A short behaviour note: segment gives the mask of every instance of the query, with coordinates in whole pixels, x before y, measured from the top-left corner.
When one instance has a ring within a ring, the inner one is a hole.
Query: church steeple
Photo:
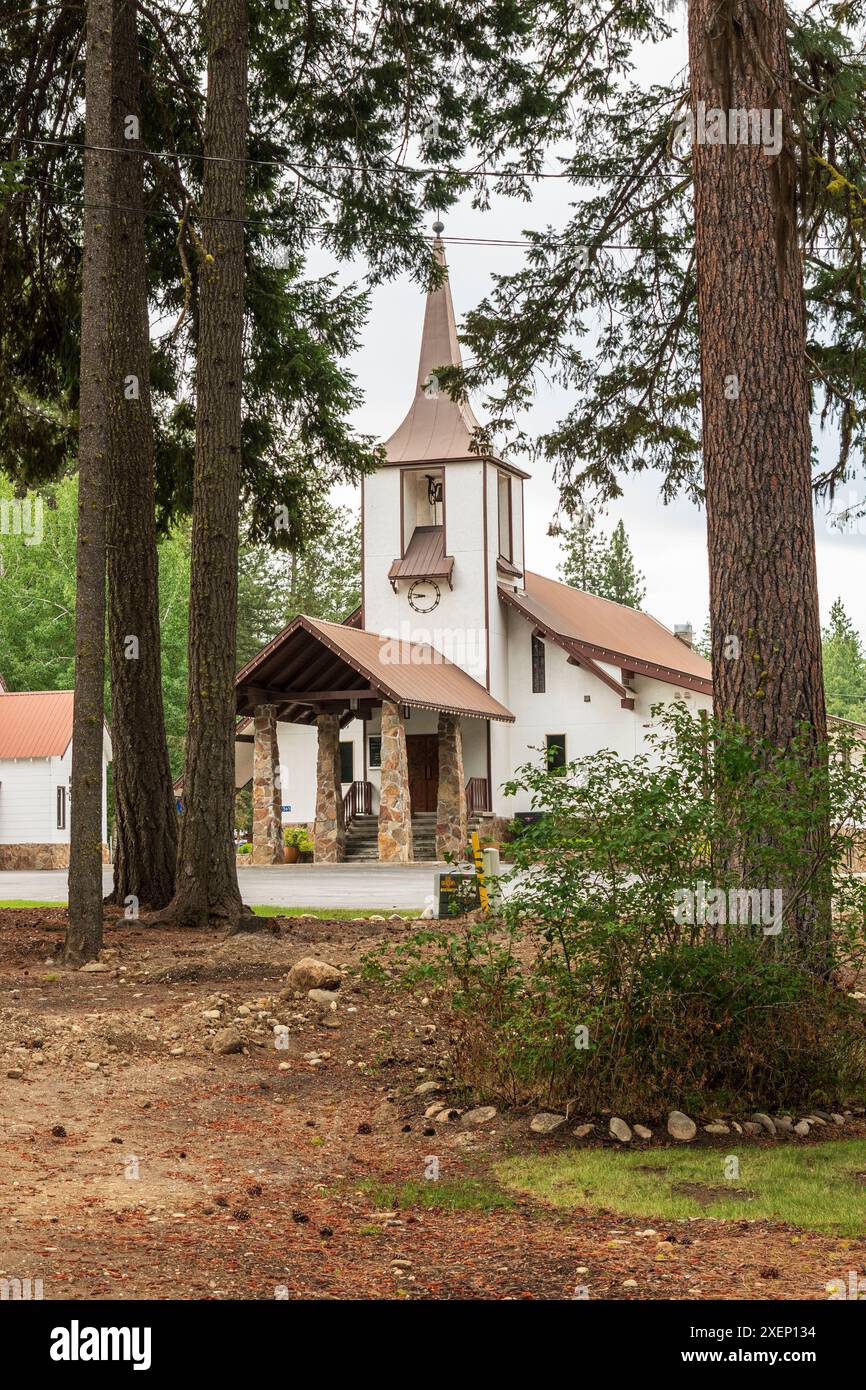
[[[385,444],[388,463],[399,464],[430,461],[447,461],[474,457],[470,444],[478,422],[468,402],[457,402],[436,382],[436,369],[445,366],[461,366],[461,358],[456,329],[456,324],[442,238],[443,223],[437,221],[433,226],[435,237],[432,248],[433,257],[446,272],[446,277],[438,287],[428,292],[422,335],[415,394],[412,405],[402,423]]]

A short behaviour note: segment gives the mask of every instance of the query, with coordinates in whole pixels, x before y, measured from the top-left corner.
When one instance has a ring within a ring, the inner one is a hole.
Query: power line
[[[518,178],[556,180],[575,180],[608,182],[617,175],[574,170],[540,171],[531,169],[475,170],[429,167],[415,167],[394,163],[380,167],[354,163],[314,163],[301,161],[217,156],[169,150],[157,150],[136,146],[93,145],[83,142],[22,137],[16,137],[20,143],[64,150],[101,153],[137,154],[146,157],[233,164],[278,168],[292,172],[303,171],[392,174],[411,175],[418,178],[449,177],[456,175],[469,179],[487,179],[504,180]],[[656,177],[680,180],[683,173],[656,171]]]

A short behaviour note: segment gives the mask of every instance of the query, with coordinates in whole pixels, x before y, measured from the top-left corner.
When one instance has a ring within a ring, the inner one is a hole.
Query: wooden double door
[[[406,735],[409,788],[412,813],[427,812],[435,812],[437,808],[438,788],[438,734]]]

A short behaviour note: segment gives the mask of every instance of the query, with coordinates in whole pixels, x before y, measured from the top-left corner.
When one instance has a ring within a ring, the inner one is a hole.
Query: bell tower
[[[480,425],[468,401],[455,401],[440,384],[438,370],[462,364],[440,221],[433,225],[432,256],[445,275],[427,294],[414,396],[403,421],[385,443],[386,463],[362,483],[363,551],[363,627],[405,640],[428,642],[501,699],[507,682],[505,623],[497,593],[499,583],[523,588],[523,472],[493,455],[479,452],[474,437]]]

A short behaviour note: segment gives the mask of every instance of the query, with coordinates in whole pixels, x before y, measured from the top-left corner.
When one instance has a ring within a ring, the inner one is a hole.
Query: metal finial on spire
[[[437,220],[432,225],[432,230],[437,237],[441,235],[444,230],[444,225],[441,220],[437,216]]]

